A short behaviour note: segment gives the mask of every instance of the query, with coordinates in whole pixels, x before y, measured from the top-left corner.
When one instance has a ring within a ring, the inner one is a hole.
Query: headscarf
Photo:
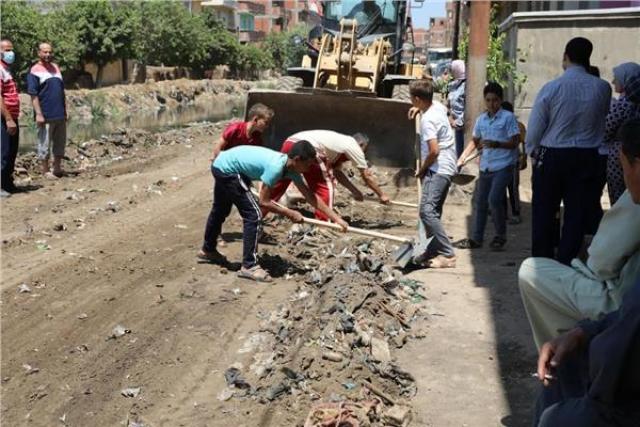
[[[636,73],[628,78],[625,89],[625,95],[628,100],[635,104],[640,105],[640,73]]]
[[[451,64],[451,70],[453,77],[454,80],[460,80],[465,79],[465,62],[462,60],[454,60]]]
[[[613,68],[613,72],[614,78],[621,86],[625,92],[627,87],[629,83],[630,78],[639,74],[640,74],[640,65],[634,62],[627,62],[619,65]]]

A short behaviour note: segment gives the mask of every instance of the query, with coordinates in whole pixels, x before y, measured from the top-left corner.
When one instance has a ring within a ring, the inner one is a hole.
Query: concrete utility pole
[[[470,9],[470,28],[468,62],[466,72],[466,93],[465,116],[465,143],[471,140],[473,125],[476,119],[484,109],[483,98],[483,89],[487,78],[486,71],[487,59],[489,43],[489,28],[490,20],[491,2],[483,0],[477,0],[468,2]]]

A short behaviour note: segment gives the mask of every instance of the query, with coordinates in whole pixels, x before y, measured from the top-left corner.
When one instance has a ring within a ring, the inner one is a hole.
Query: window
[[[254,21],[254,16],[250,14],[241,14],[240,17],[240,31],[253,31],[255,30]]]

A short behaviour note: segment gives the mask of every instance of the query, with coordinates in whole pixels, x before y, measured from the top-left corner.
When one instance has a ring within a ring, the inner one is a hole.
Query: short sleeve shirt
[[[263,146],[263,142],[261,134],[258,132],[253,132],[249,137],[247,134],[247,122],[240,121],[242,122],[234,122],[229,124],[225,129],[222,136],[227,143],[225,150],[242,145]]]
[[[14,120],[19,119],[20,109],[20,104],[19,95],[16,84],[7,66],[2,62],[0,62],[0,91],[4,104]]]
[[[51,63],[47,64],[36,63],[31,68],[27,78],[27,91],[30,95],[38,97],[43,115],[46,121],[59,120],[65,119],[65,95],[63,79],[59,67],[55,64]]]
[[[220,153],[213,163],[212,167],[217,169],[223,173],[228,175],[239,174],[252,180],[259,180],[269,187],[273,187],[277,182],[286,177],[299,184],[303,183],[302,178],[299,174],[285,169],[288,157],[284,154],[267,148],[245,145],[226,150]]]
[[[435,139],[437,140],[439,149],[439,154],[435,162],[430,166],[430,170],[434,173],[451,176],[455,175],[457,171],[457,156],[455,148],[455,136],[448,119],[446,107],[440,103],[434,101],[430,107],[422,113],[420,125],[421,155],[422,162],[426,159],[430,151],[428,141]]]
[[[290,141],[296,141],[307,140],[319,152],[321,157],[325,157],[327,162],[331,167],[340,168],[345,161],[351,161],[354,166],[359,169],[367,169],[368,165],[363,151],[355,139],[351,136],[328,130],[310,130],[297,133],[287,138]]]
[[[491,118],[487,112],[480,115],[476,121],[473,131],[473,137],[476,138],[493,141],[500,143],[508,143],[515,136],[521,133],[514,113],[501,109]],[[490,172],[497,171],[516,164],[518,159],[518,150],[516,146],[514,149],[491,148],[483,148],[480,163],[480,170]]]

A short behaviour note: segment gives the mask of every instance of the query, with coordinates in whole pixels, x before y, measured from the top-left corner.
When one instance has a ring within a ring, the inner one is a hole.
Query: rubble
[[[391,251],[386,242],[348,236],[295,223],[279,241],[277,254],[270,248],[260,263],[267,268],[277,260],[278,273],[298,283],[288,298],[273,311],[260,314],[259,330],[245,337],[238,353],[248,355],[253,359],[245,378],[239,370],[231,368],[225,372],[228,387],[217,394],[219,400],[251,397],[264,404],[277,401],[282,405],[307,405],[310,409],[304,425],[312,427],[341,426],[404,426],[410,423],[410,400],[418,390],[413,376],[394,362],[393,352],[414,337],[414,323],[421,317],[424,300],[422,283],[409,279],[389,264]],[[373,225],[355,207],[350,211],[346,203],[342,213]],[[379,221],[381,226],[394,225],[398,221],[391,217]],[[272,219],[273,234],[282,233],[277,219]],[[244,388],[245,392],[238,395],[237,388]]]

